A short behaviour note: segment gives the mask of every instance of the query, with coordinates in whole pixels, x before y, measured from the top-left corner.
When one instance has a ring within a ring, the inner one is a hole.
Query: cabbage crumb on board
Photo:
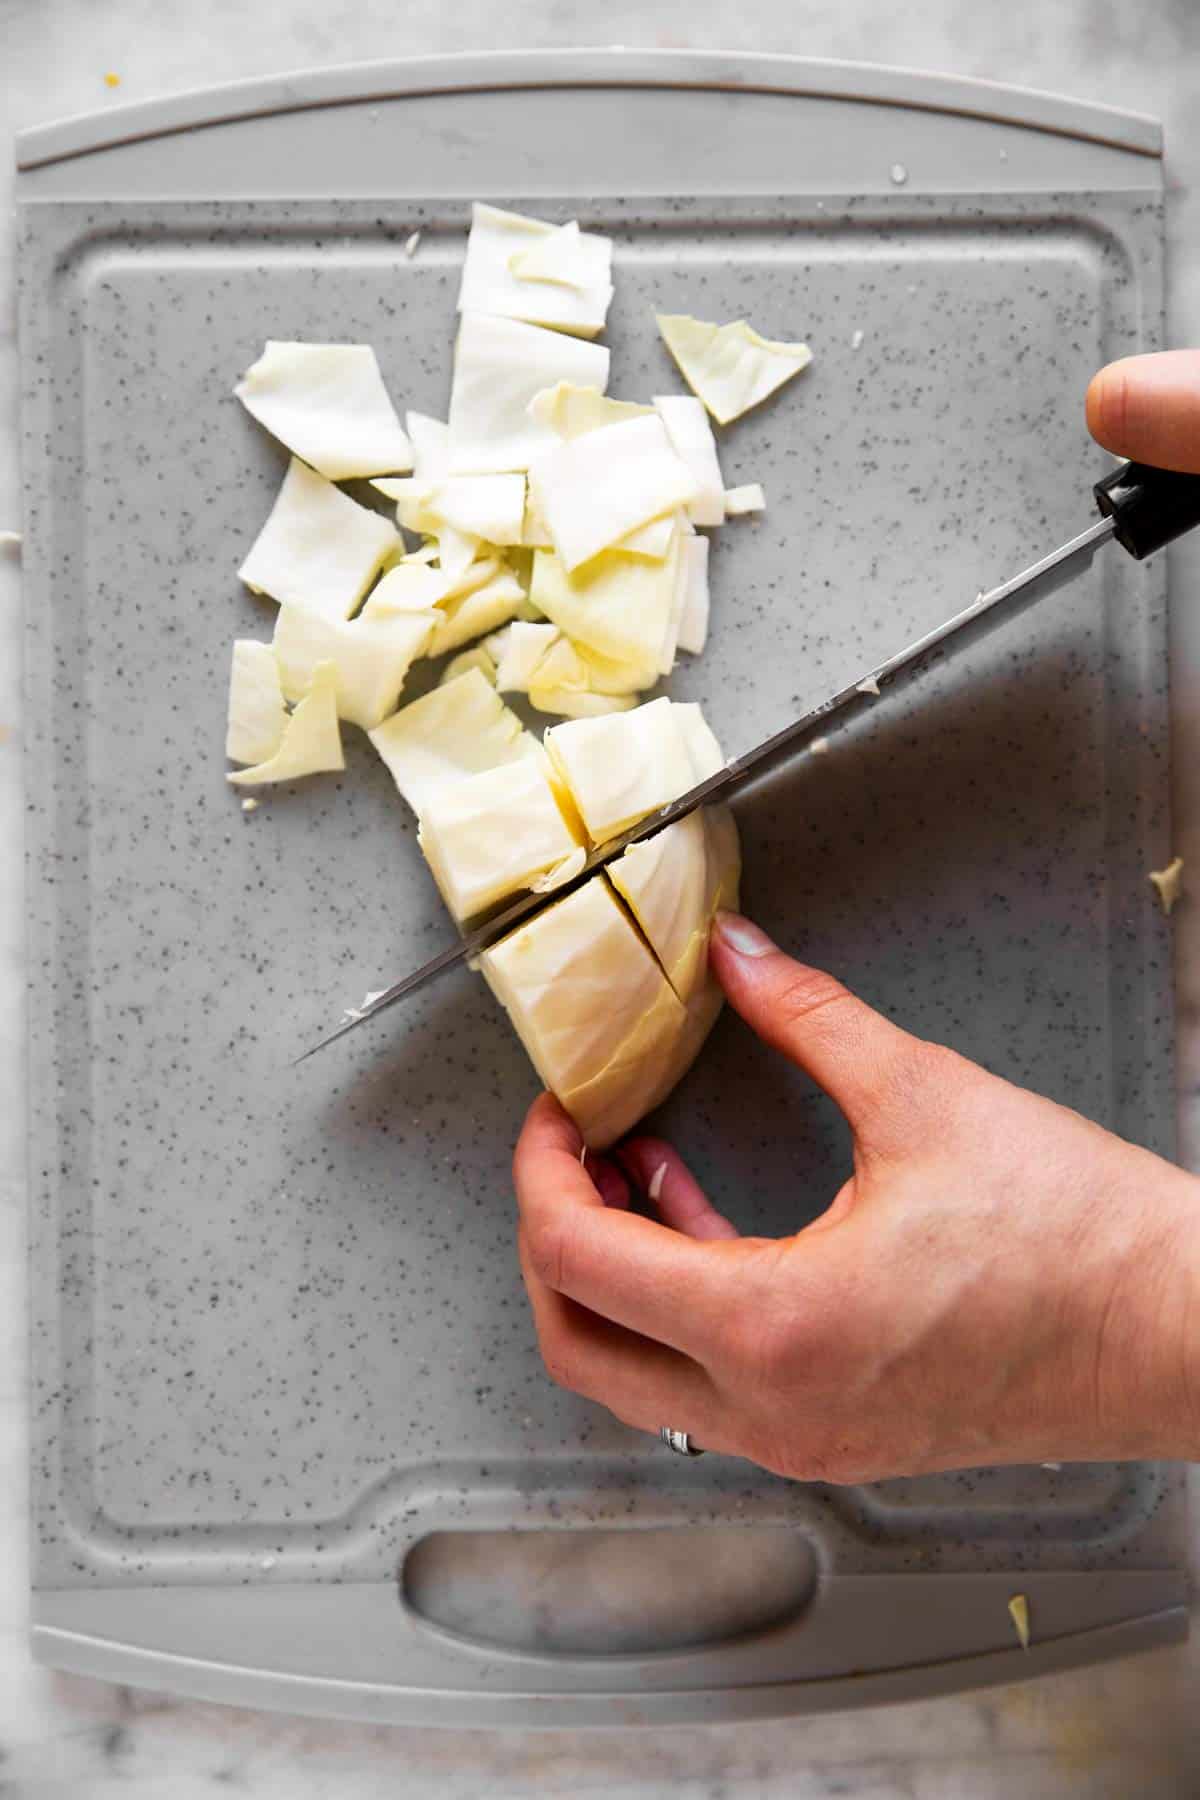
[[[1031,1642],[1030,1621],[1030,1611],[1027,1597],[1023,1594],[1018,1594],[1011,1597],[1008,1602],[1008,1610],[1022,1650],[1029,1651]]]
[[[707,936],[717,908],[737,905],[741,855],[732,814],[714,807],[681,820],[576,887],[589,852],[722,768],[725,759],[698,706],[647,696],[684,656],[702,654],[714,622],[707,532],[766,505],[759,483],[726,486],[709,414],[724,423],[765,399],[811,360],[807,345],[771,342],[743,321],[724,327],[664,314],[658,324],[692,392],[633,399],[610,396],[611,352],[599,341],[613,296],[611,240],[571,220],[551,223],[477,203],[466,243],[446,419],[396,408],[390,379],[371,345],[268,340],[234,389],[245,410],[291,454],[280,491],[238,574],[248,590],[277,606],[272,641],[239,638],[233,648],[226,745],[234,788],[253,788],[344,768],[343,728],[363,730],[417,818],[417,839],[450,912],[464,926],[526,892],[565,894],[482,956],[478,966],[506,1010],[542,1080],[574,1116],[588,1147],[604,1148],[665,1097],[696,1056],[723,1002],[707,966]],[[420,699],[403,703],[412,668],[434,658],[438,680]],[[504,703],[506,693],[560,722],[538,735]],[[418,229],[402,245],[410,259],[421,241]]]
[[[1183,877],[1184,863],[1182,857],[1176,856],[1164,869],[1149,871],[1147,879],[1155,888],[1164,915],[1170,915],[1175,905],[1183,895]]]

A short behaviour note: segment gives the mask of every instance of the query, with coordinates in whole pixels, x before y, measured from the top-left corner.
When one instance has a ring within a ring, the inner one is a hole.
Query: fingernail
[[[757,926],[739,914],[722,910],[716,914],[714,926],[723,943],[739,954],[752,957],[761,957],[774,951],[776,947],[772,940]]]

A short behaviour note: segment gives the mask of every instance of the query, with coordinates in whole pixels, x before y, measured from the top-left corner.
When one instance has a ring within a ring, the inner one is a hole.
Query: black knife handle
[[[1200,523],[1200,475],[1160,469],[1128,461],[1095,484],[1094,494],[1101,512],[1114,520],[1116,541],[1136,559],[1141,560]]]

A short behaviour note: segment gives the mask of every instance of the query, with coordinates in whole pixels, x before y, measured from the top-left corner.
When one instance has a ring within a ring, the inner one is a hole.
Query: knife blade
[[[299,1063],[461,964],[470,964],[510,932],[571,893],[634,845],[660,832],[704,804],[728,802],[795,755],[920,676],[949,655],[966,650],[1035,603],[1074,580],[1106,542],[1115,539],[1138,561],[1200,522],[1200,478],[1126,463],[1096,484],[1093,491],[1102,516],[1071,539],[997,587],[979,594],[970,605],[792,722],[701,783],[590,854],[580,872],[548,893],[525,895],[394,984],[367,996],[361,1006],[347,1009],[338,1025],[293,1060]]]

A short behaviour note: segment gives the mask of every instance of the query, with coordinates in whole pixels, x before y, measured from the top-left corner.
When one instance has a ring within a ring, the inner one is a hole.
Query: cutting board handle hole
[[[407,1554],[400,1575],[401,1602],[419,1618],[462,1639],[529,1654],[615,1656],[702,1648],[758,1634],[794,1620],[811,1602],[817,1586],[817,1561],[810,1543],[799,1531],[782,1527],[686,1526],[636,1529],[553,1528],[500,1531],[463,1530],[431,1533],[418,1541]]]

